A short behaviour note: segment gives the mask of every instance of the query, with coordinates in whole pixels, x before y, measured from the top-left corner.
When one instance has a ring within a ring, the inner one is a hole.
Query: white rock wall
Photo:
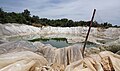
[[[0,29],[0,35],[2,33],[4,35],[16,35],[23,34],[27,34],[31,33],[32,35],[32,33],[36,33],[40,32],[40,28],[35,27],[27,25],[21,24],[23,25],[19,24],[6,24],[4,25],[0,25],[1,26]]]
[[[76,35],[81,34],[79,35],[83,34],[86,34],[88,30],[89,27],[53,27],[47,26],[49,27],[44,27],[40,28],[31,26],[30,25],[18,24],[6,24],[4,25],[0,24],[0,35],[13,35],[28,34],[38,33],[43,34],[54,34],[52,33],[61,34],[59,33],[67,34],[78,34]],[[90,34],[93,35],[97,36],[98,35],[102,35],[110,37],[116,36],[115,37],[120,35],[120,28],[112,28],[104,29],[96,28],[92,28]]]

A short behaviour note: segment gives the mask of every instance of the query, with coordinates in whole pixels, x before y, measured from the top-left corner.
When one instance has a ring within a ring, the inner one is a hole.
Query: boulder
[[[110,44],[112,45],[108,45],[99,47],[100,50],[103,51],[110,51],[114,53],[118,53],[116,52],[120,51],[120,45],[118,44],[114,45],[116,44]]]
[[[37,47],[34,46],[31,42],[25,41],[12,41],[14,42],[9,42],[1,44],[0,47],[0,54],[2,54],[12,52],[25,51],[26,50],[34,52],[37,51]]]
[[[62,68],[64,68],[71,63],[78,60],[83,58],[82,55],[81,50],[79,49],[81,49],[80,45],[76,44],[77,45],[67,46],[69,47],[60,48],[58,49],[51,46],[39,47],[39,50],[38,51],[43,54],[43,55],[48,61],[50,65],[52,63],[53,66],[55,64],[56,66],[56,64],[62,66],[64,67]]]
[[[81,60],[72,63],[66,67],[65,71],[120,71],[120,65],[119,64],[120,60],[120,56],[111,52],[105,51],[104,52],[100,52],[99,54],[90,55],[89,57],[85,57],[84,59],[79,59]]]
[[[0,55],[0,71],[42,71],[42,67],[48,64],[47,60],[42,56],[39,55],[29,51],[23,51],[19,52],[16,52],[4,54]]]

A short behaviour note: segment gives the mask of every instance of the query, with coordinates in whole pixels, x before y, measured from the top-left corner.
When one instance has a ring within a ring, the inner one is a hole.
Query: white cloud
[[[105,21],[106,21],[120,25],[119,22],[120,22],[119,18],[120,18],[119,14],[120,10],[120,3],[119,5],[120,1],[118,0],[18,0],[20,1],[16,0],[13,1],[9,0],[5,0],[3,1],[7,1],[6,6],[4,2],[4,5],[3,4],[1,5],[6,7],[6,9],[8,9],[12,11],[22,11],[26,8],[28,8],[31,12],[32,14],[37,15],[40,17],[45,17],[53,19],[60,18],[67,18],[75,20],[89,20],[91,17],[92,12],[95,7],[97,9],[97,13],[100,15],[102,20]],[[97,14],[95,19],[99,21],[101,19],[97,16]],[[11,5],[11,3],[15,3],[16,2],[15,6],[13,5]]]

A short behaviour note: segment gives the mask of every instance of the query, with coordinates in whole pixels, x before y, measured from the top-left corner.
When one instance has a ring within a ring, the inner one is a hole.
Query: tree
[[[26,24],[31,25],[31,16],[29,15],[31,15],[29,10],[27,9],[25,9],[23,13],[22,11],[22,15],[24,16],[26,20]]]
[[[117,25],[113,26],[117,28],[118,26]]]
[[[4,12],[2,8],[0,8],[0,13],[3,12]]]
[[[39,21],[39,17],[34,15],[33,16],[31,19],[31,22],[34,23],[41,23]]]
[[[73,25],[73,21],[71,20],[70,19],[67,23],[67,27],[72,27]]]
[[[22,14],[25,16],[30,16],[31,15],[29,10],[27,9],[26,8]]]
[[[112,24],[109,23],[108,26],[111,27],[112,27]]]
[[[106,27],[108,23],[106,21],[104,24],[104,27]]]
[[[8,12],[4,12],[2,8],[0,8],[0,23],[4,24],[5,23],[21,23],[19,24],[24,23],[25,24],[32,25],[34,22],[35,26],[37,23],[38,27],[39,25],[42,26],[40,25],[48,26],[46,25],[51,26],[58,27],[56,26],[64,27],[68,27],[83,26],[89,26],[90,25],[90,21],[78,21],[68,20],[67,18],[51,20],[46,18],[39,18],[39,17],[34,15],[31,17],[30,11],[27,9],[25,9],[22,13]],[[109,22],[101,23],[101,24],[96,21],[94,21],[92,27],[101,27],[106,28],[113,27],[112,24],[108,23]],[[114,27],[120,27],[116,25],[115,25]]]

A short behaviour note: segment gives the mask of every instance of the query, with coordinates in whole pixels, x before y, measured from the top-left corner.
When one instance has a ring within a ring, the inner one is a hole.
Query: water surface
[[[67,38],[72,38],[81,36],[79,35],[71,35],[57,34],[45,34],[43,35],[39,34],[35,34],[37,35],[32,35],[20,36],[7,38],[8,41],[14,41],[18,40],[16,41],[20,40],[24,40],[32,42],[37,42],[35,41],[40,42],[42,42],[44,44],[50,44],[55,47],[60,48],[65,47],[76,44],[80,44],[81,46],[79,47],[83,47],[84,43],[84,42],[70,43],[67,41]],[[99,45],[96,44],[91,42],[87,42],[86,47],[95,47]]]
[[[27,41],[34,42],[39,41],[43,43],[44,44],[50,44],[55,47],[59,48],[64,47],[68,47],[66,46],[72,45],[72,43],[68,43],[66,38],[37,38],[35,39],[29,40]]]

